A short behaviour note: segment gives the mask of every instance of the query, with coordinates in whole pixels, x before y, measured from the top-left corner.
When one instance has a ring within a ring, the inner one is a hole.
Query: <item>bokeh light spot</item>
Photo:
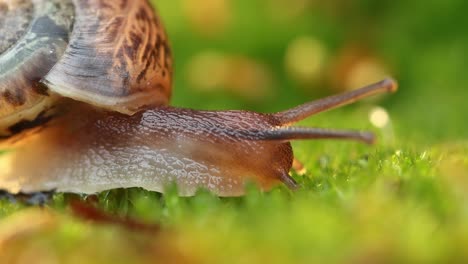
[[[286,55],[285,62],[287,70],[295,80],[305,84],[309,84],[315,82],[321,75],[323,73],[327,55],[327,51],[322,42],[315,38],[307,36],[303,36],[294,40],[289,44]]]
[[[369,118],[371,123],[375,126],[379,128],[383,128],[387,126],[389,124],[390,120],[389,114],[388,113],[384,108],[380,107],[375,107],[370,111]]]

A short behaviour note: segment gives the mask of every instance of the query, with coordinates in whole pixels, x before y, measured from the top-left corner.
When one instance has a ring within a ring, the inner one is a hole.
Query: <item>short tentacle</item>
[[[363,142],[369,144],[373,144],[375,140],[375,137],[373,133],[367,132],[354,131],[346,130],[335,130],[319,128],[297,127],[278,127],[257,134],[256,140],[266,140],[285,141],[305,139],[335,139],[354,140]]]
[[[286,172],[282,172],[280,175],[280,179],[288,188],[292,190],[296,190],[299,189],[299,184]]]

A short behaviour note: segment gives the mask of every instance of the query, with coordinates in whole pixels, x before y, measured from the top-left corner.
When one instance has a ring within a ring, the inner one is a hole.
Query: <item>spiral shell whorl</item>
[[[160,20],[147,0],[117,0],[113,1],[99,0],[74,0],[76,16],[74,27],[67,49],[60,61],[42,81],[55,93],[105,109],[126,114],[132,114],[149,106],[168,104],[171,93],[172,71],[172,58],[166,34]]]
[[[74,99],[96,107],[131,115],[147,107],[168,103],[171,93],[172,71],[172,58],[166,34],[160,20],[147,0],[0,0],[0,138],[10,136],[28,128],[42,124],[50,119],[55,107],[62,97]]]
[[[38,117],[43,121],[47,120],[56,97],[49,94],[46,87],[43,87],[38,83],[60,59],[68,43],[69,35],[73,22],[73,16],[74,12],[72,2],[65,0],[0,0],[0,9],[3,13],[0,28],[4,37],[0,38],[0,79],[0,136],[7,136],[14,134],[39,122]],[[20,22],[20,26],[12,24]]]

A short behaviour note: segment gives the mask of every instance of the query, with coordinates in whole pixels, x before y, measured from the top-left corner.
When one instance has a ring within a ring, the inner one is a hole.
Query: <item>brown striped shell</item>
[[[7,137],[47,121],[54,115],[56,106],[67,98],[87,103],[97,107],[130,115],[140,110],[151,106],[168,104],[171,92],[172,62],[166,34],[160,20],[147,0],[0,0],[0,137]]]

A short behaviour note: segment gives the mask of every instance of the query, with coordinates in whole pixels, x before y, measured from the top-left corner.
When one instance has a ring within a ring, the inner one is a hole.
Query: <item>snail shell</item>
[[[55,107],[63,97],[87,103],[100,108],[127,114],[132,114],[148,106],[167,104],[171,93],[172,62],[166,34],[158,18],[146,0],[119,1],[85,0],[0,0],[0,69],[0,136],[8,136],[42,122],[49,120]]]

